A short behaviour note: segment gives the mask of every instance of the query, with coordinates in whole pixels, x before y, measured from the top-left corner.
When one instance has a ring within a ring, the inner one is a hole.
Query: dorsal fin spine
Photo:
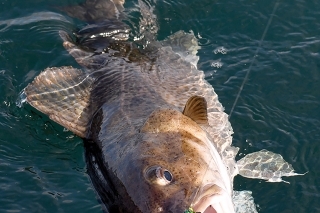
[[[183,114],[188,117],[195,121],[196,123],[201,124],[208,124],[207,104],[207,103],[204,97],[195,95],[195,96],[190,97],[186,103],[185,107],[183,111]]]

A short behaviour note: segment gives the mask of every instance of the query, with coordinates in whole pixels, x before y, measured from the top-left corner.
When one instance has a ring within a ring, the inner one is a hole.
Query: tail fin
[[[69,16],[74,17],[87,22],[94,23],[103,21],[107,19],[119,19],[124,8],[123,9],[124,0],[86,0],[84,3],[77,5],[60,8],[62,11],[66,12]]]

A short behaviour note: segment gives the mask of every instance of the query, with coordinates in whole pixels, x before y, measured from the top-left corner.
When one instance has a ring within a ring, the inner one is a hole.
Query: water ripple
[[[0,32],[4,32],[5,31],[9,28],[16,26],[22,26],[32,24],[34,24],[38,22],[49,21],[58,21],[68,23],[70,23],[70,19],[68,19],[64,16],[60,14],[52,12],[36,12],[27,16],[18,18],[11,19],[0,21],[0,28],[3,24],[4,26],[4,27],[0,29]]]

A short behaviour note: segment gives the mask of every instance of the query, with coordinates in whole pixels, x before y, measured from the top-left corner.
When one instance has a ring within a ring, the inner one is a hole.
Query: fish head
[[[158,109],[153,112],[140,130],[142,141],[138,146],[139,153],[136,157],[137,161],[133,163],[141,168],[137,168],[140,172],[140,181],[135,182],[140,187],[136,187],[134,191],[135,202],[139,207],[142,212],[166,212],[179,213],[188,212],[191,207],[194,212],[209,213],[230,213],[234,212],[230,188],[230,179],[226,174],[225,167],[222,163],[220,156],[212,156],[219,154],[211,149],[215,149],[206,132],[193,120],[179,111],[171,109]]]

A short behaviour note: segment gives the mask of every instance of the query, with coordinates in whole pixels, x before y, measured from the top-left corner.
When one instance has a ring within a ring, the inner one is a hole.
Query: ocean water
[[[248,179],[236,176],[234,186],[235,190],[251,190],[259,213],[275,212],[280,213],[302,212],[315,213],[320,212],[320,93],[319,85],[320,71],[320,2],[316,0],[283,0],[259,1],[237,0],[233,1],[211,0],[158,0],[151,3],[159,25],[158,39],[162,40],[178,30],[193,31],[200,43],[198,68],[204,71],[207,79],[213,86],[230,119],[234,132],[233,145],[240,147],[238,159],[251,152],[266,149],[280,154],[300,173],[308,172],[305,176],[283,178],[291,183],[270,183],[260,180]],[[20,92],[37,75],[46,67],[70,65],[79,67],[70,55],[64,50],[58,31],[64,30],[70,33],[86,24],[63,13],[56,8],[82,1],[42,0],[0,0],[0,193],[0,212],[102,212],[101,206],[86,172],[82,140],[51,121],[45,116],[26,104],[19,108],[16,103]],[[139,22],[136,1],[131,0],[126,2],[125,6],[132,9],[130,18],[133,26],[137,27]]]

